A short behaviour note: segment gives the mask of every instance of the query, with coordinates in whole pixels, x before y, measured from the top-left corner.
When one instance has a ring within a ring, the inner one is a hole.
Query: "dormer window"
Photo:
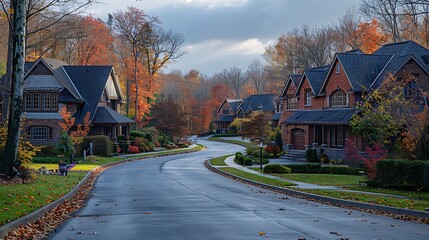
[[[311,106],[311,90],[309,89],[307,90],[305,90],[304,101],[305,101],[304,104],[306,106]]]
[[[409,82],[403,89],[405,97],[417,97],[421,96],[421,92],[419,88],[418,89],[418,85],[415,81],[411,81],[413,82]]]
[[[337,63],[336,68],[336,74],[339,74],[340,72],[340,65],[341,64]]]
[[[222,114],[226,115],[230,113],[229,110],[230,109],[222,109]]]
[[[345,92],[340,89],[337,90],[331,94],[330,99],[330,103],[331,107],[346,107],[347,105],[347,97]]]

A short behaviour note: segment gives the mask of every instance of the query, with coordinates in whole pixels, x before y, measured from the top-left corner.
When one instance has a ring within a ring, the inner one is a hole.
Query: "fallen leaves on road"
[[[259,236],[263,236],[266,235],[266,232],[259,232]]]

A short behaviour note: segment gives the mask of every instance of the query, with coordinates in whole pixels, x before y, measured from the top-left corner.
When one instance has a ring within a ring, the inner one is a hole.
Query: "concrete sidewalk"
[[[233,158],[236,156],[232,156],[225,159],[225,163],[230,167],[232,167],[243,171],[262,176],[274,179],[292,183],[296,184],[297,185],[293,187],[295,188],[304,189],[313,189],[334,190],[340,190],[342,189],[334,186],[324,186],[313,184],[300,182],[292,180],[274,176],[267,174],[262,173],[252,170],[247,167],[244,167],[235,163]]]
[[[292,187],[295,189],[310,189],[329,190],[333,190],[345,192],[351,192],[364,194],[382,196],[399,198],[404,199],[408,199],[407,197],[403,196],[386,194],[370,192],[367,192],[352,190],[343,189],[335,186],[326,186],[314,184],[300,182],[292,180],[274,176],[267,174],[262,173],[252,170],[247,167],[242,166],[235,163],[234,160],[235,156],[232,156],[225,159],[225,163],[230,167],[231,167],[250,173],[270,178],[278,180],[293,183],[297,185]]]

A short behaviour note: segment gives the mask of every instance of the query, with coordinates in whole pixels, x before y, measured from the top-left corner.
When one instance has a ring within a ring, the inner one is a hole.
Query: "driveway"
[[[429,226],[361,212],[348,210],[295,198],[263,190],[234,181],[211,172],[204,167],[203,162],[210,158],[230,154],[244,150],[242,147],[224,143],[199,140],[199,143],[206,145],[208,149],[201,152],[157,158],[133,162],[108,169],[99,176],[85,206],[51,235],[49,239],[261,239],[261,237],[271,239],[429,239]]]

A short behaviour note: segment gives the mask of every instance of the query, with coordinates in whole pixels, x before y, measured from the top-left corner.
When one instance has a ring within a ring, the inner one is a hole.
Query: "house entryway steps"
[[[302,161],[306,162],[306,160],[305,151],[301,150],[289,150],[284,154],[279,157],[280,158],[289,160],[298,161]]]

